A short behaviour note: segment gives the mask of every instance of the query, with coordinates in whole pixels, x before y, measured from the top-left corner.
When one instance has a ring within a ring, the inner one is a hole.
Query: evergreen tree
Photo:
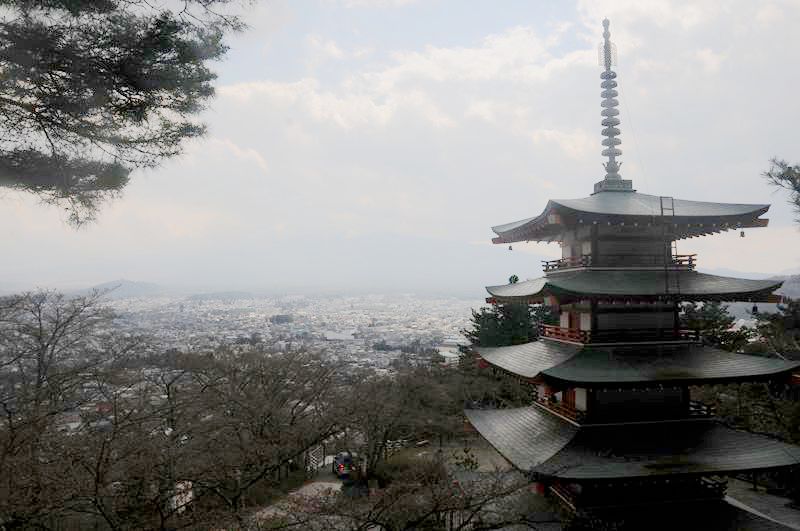
[[[92,217],[102,199],[119,193],[127,183],[130,171],[137,167],[153,167],[166,158],[180,154],[182,141],[201,135],[205,128],[193,118],[213,94],[214,73],[207,66],[227,51],[222,39],[226,31],[239,29],[241,22],[216,10],[230,0],[186,0],[172,10],[162,5],[114,0],[4,0],[0,24],[0,128],[0,185],[30,192],[47,201],[67,208],[71,221],[78,224]]]
[[[704,303],[688,303],[683,306],[681,317],[681,327],[694,330],[698,330],[705,343],[729,351],[738,351],[744,348],[754,336],[754,330],[744,327],[738,330],[731,330],[736,319],[729,314],[727,307],[719,302],[708,302]]]
[[[498,305],[499,324],[500,334],[499,339],[502,345],[515,345],[529,342],[538,338],[538,323],[534,321],[532,307],[524,303],[509,303]]]
[[[763,174],[764,176],[772,185],[789,191],[790,195],[789,203],[793,205],[798,216],[797,221],[800,222],[800,165],[790,166],[787,162],[776,157],[770,160],[770,169]]]
[[[770,353],[791,354],[800,354],[800,300],[790,300],[777,306],[777,313],[760,313],[756,316],[758,321],[757,329],[762,343]]]
[[[502,342],[501,335],[500,319],[497,304],[490,307],[482,307],[477,311],[472,309],[471,325],[470,328],[462,330],[462,334],[468,339],[471,345],[476,346],[500,346]]]
[[[526,303],[499,303],[495,302],[489,307],[483,307],[478,311],[472,310],[471,324],[469,328],[462,330],[462,334],[469,340],[472,346],[493,347],[513,345],[526,343],[537,339],[540,324],[557,324],[558,318],[549,306],[541,305],[530,305]],[[508,279],[510,284],[518,283],[519,279],[515,274]]]

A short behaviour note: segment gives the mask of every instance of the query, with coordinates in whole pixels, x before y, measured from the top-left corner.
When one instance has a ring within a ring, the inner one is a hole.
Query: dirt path
[[[290,510],[289,499],[294,496],[301,497],[315,497],[337,492],[341,489],[342,484],[339,480],[324,478],[326,479],[314,480],[310,481],[299,488],[289,493],[283,498],[255,513],[253,518],[258,521],[288,515]]]

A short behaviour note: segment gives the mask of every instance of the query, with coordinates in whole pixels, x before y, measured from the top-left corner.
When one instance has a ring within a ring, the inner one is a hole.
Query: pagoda
[[[769,301],[782,282],[724,277],[696,272],[697,256],[676,254],[678,240],[726,231],[768,226],[763,216],[770,205],[699,202],[638,193],[620,174],[620,139],[614,45],[610,42],[609,21],[604,19],[604,42],[600,45],[603,149],[605,178],[594,185],[594,193],[582,199],[550,200],[538,216],[494,227],[494,243],[559,242],[563,258],[543,262],[544,277],[486,288],[492,303],[546,304],[561,317],[558,326],[542,326],[540,339],[526,344],[493,348],[475,347],[479,362],[529,385],[532,405],[518,409],[466,410],[468,421],[500,453],[581,522],[604,522],[601,529],[720,529],[790,529],[726,499],[727,477],[800,465],[800,448],[771,438],[734,429],[718,421],[711,407],[691,400],[690,386],[753,382],[787,382],[800,363],[724,351],[704,345],[698,331],[682,329],[679,318],[680,304],[689,301]]]

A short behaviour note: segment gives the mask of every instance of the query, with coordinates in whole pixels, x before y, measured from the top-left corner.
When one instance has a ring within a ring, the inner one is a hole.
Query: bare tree
[[[74,493],[63,487],[71,482],[74,462],[69,453],[78,442],[69,440],[62,432],[69,417],[80,415],[81,406],[96,402],[104,380],[114,372],[116,364],[129,353],[134,343],[129,341],[121,342],[108,330],[113,315],[100,304],[101,292],[89,296],[69,298],[54,292],[42,291],[4,298],[0,303],[0,458],[0,522],[9,527],[56,518],[70,507],[65,497]]]
[[[229,354],[207,361],[205,367],[195,372],[196,399],[205,414],[195,425],[183,449],[185,467],[177,472],[179,479],[191,482],[209,506],[218,505],[223,518],[232,518],[241,526],[255,507],[269,499],[270,491],[279,484],[281,472],[291,467],[303,468],[305,453],[342,429],[335,411],[337,380],[334,367],[312,353],[290,353],[269,356],[263,353]]]
[[[431,459],[418,459],[387,487],[366,497],[351,497],[343,494],[309,497],[295,496],[291,501],[291,509],[282,515],[279,522],[272,522],[273,527],[298,527],[311,530],[338,529],[353,531],[381,530],[386,531],[400,531],[421,529],[468,530],[484,530],[508,528],[521,529],[542,529],[560,521],[552,511],[547,500],[530,492],[528,478],[518,472],[490,472],[482,473],[449,469],[440,455]]]

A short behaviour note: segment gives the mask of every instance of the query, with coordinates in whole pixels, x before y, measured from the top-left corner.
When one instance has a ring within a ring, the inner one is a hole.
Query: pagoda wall
[[[660,226],[591,225],[593,226],[581,226],[564,232],[561,237],[561,254],[563,259],[585,255],[594,256],[593,264],[604,266],[654,266],[663,265],[665,256],[672,253],[664,244],[664,236]]]
[[[593,422],[634,421],[632,420],[684,418],[688,411],[687,395],[683,388],[673,387],[665,388],[631,389],[603,389],[595,390],[591,401],[591,405],[587,412]]]
[[[590,331],[592,328],[592,317],[590,312],[576,312],[562,311],[559,316],[560,319],[559,326],[563,328],[580,329],[578,330]],[[572,322],[570,322],[570,312],[572,315]]]
[[[569,258],[573,256],[592,255],[592,243],[589,239],[583,241],[575,241],[570,244],[562,242],[562,258]]]
[[[615,258],[614,262],[619,262],[619,266],[624,266],[627,257],[633,257],[636,264],[640,262],[634,257],[647,256],[653,256],[654,263],[658,264],[659,260],[663,265],[663,260],[665,252],[664,240],[637,239],[611,240],[598,239],[596,252],[598,257],[611,256]]]
[[[674,312],[651,312],[631,313],[597,313],[597,330],[641,329],[669,329],[673,328],[675,319]]]

